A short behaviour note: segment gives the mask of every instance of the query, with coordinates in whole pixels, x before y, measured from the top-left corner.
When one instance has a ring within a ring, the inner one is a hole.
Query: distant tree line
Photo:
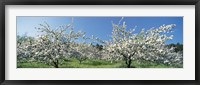
[[[166,45],[170,48],[174,47],[172,48],[174,48],[174,52],[183,52],[183,44],[178,43],[174,44],[176,43],[172,43],[168,45]],[[92,46],[96,47],[100,52],[103,48],[103,45],[101,45],[97,43],[98,44],[94,45],[92,43]]]
[[[177,43],[176,44],[172,43],[167,46],[171,47],[169,48],[174,47],[174,51],[177,52],[183,52],[183,44]]]

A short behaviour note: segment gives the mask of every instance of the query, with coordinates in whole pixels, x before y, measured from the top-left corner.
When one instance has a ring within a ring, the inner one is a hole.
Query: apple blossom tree
[[[18,62],[24,62],[32,57],[33,53],[32,51],[33,49],[31,46],[34,42],[35,39],[33,37],[29,37],[26,35],[21,36],[17,35],[17,56]]]
[[[144,60],[162,63],[172,65],[170,64],[178,63],[182,63],[182,61],[183,57],[181,53],[178,53],[174,52],[174,48],[170,48],[165,45],[166,41],[169,40],[173,39],[173,35],[169,36],[167,36],[167,33],[171,33],[173,28],[176,26],[175,24],[167,25],[160,26],[159,28],[156,28],[145,31],[143,28],[140,33],[132,33],[136,30],[134,29],[127,31],[126,28],[127,26],[125,22],[124,21],[122,25],[120,22],[121,22],[123,18],[118,22],[120,23],[116,24],[112,23],[113,29],[112,36],[113,40],[109,42],[107,42],[107,44],[105,47],[109,55],[110,56],[106,59],[113,61],[114,60],[121,60],[125,61],[127,68],[130,68],[133,60]]]
[[[96,47],[92,46],[91,44],[83,43],[80,43],[73,45],[73,47],[70,53],[71,53],[71,56],[77,58],[75,59],[79,60],[80,65],[82,62],[83,61],[87,59],[93,59],[97,58],[101,56],[101,54]]]
[[[51,29],[51,27],[46,23],[44,24],[40,24],[41,27],[37,28],[36,29],[40,32],[42,32],[42,36],[41,34],[37,39],[35,44],[33,45],[34,49],[35,50],[33,50],[35,54],[34,53],[33,59],[37,60],[38,61],[43,62],[47,64],[52,65],[56,68],[58,68],[60,63],[61,65],[64,60],[64,59],[68,57],[70,53],[69,53],[73,47],[71,47],[73,43],[75,43],[76,40],[84,36],[85,33],[80,31],[76,33],[77,32],[74,32],[72,24],[68,24],[67,26],[61,26],[56,29]]]

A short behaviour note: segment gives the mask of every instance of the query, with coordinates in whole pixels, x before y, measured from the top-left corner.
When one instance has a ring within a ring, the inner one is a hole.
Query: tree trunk
[[[127,68],[131,68],[132,59],[131,61],[131,59],[127,59],[126,62]]]
[[[57,68],[59,68],[57,63],[54,67]]]
[[[127,66],[127,68],[131,68],[131,65],[132,61],[131,56],[132,56],[136,53],[134,52],[133,54],[127,57],[126,55],[122,54],[124,59]]]
[[[55,63],[55,61],[53,61],[54,65],[55,68],[59,68],[58,63],[59,63],[57,59]]]
[[[131,65],[132,61],[130,55],[129,57],[125,57],[125,62],[127,66],[127,68],[131,68]]]

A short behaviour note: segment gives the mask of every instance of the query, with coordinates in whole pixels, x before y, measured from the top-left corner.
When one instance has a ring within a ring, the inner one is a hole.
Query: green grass
[[[124,62],[122,61],[114,62],[112,63],[108,61],[100,60],[86,60],[84,61],[80,64],[78,60],[74,59],[69,59],[71,60],[65,60],[61,65],[60,63],[59,68],[126,68],[126,66]],[[162,64],[159,64],[151,62],[141,62],[143,63],[139,62],[133,61],[131,65],[132,68],[180,68],[184,67],[179,65],[173,66],[166,65]],[[17,68],[54,68],[53,66],[42,63],[36,62],[27,62],[19,63],[18,61],[17,66]]]
[[[17,68],[52,68],[54,67],[46,64],[45,64],[37,62],[27,62],[19,63],[18,61],[17,66]]]

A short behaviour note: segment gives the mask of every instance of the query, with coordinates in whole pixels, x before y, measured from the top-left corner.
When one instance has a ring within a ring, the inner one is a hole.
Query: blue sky
[[[168,41],[167,43],[183,43],[183,17],[124,17],[123,21],[125,21],[127,25],[127,29],[134,28],[136,25],[136,33],[141,31],[142,27],[143,28],[146,30],[147,30],[153,27],[157,28],[164,24],[166,25],[171,24],[176,24],[176,28],[175,26],[173,34],[172,32],[171,34],[175,35],[174,36],[173,40]],[[118,21],[122,18],[120,17],[82,17],[78,16],[80,17],[73,17],[74,19],[74,30],[76,31],[80,30],[87,33],[86,36],[88,36],[88,37],[93,35],[103,40],[107,40],[111,39],[112,26],[111,22],[118,23]],[[26,33],[29,36],[36,36],[39,34],[35,28],[36,27],[40,27],[39,24],[44,24],[44,22],[46,22],[51,26],[52,30],[61,25],[66,25],[70,23],[72,17],[57,16],[45,17],[40,16],[38,17],[22,16],[18,16],[17,19],[17,33],[18,35],[22,35]]]

